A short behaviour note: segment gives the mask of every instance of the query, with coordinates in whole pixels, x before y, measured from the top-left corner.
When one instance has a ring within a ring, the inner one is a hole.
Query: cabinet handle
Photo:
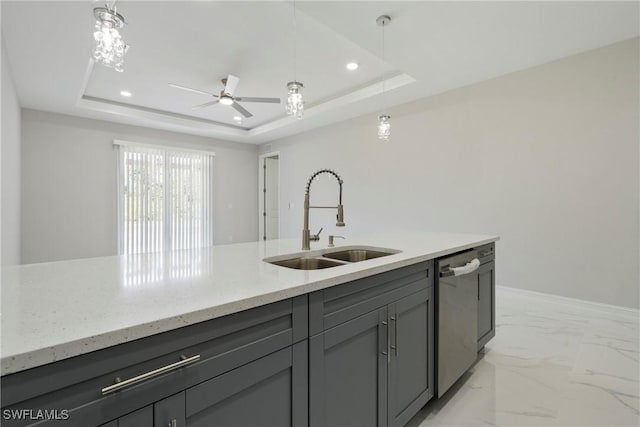
[[[169,424],[168,427],[177,427],[177,421],[176,419],[172,419]]]
[[[382,321],[382,324],[387,327],[386,336],[387,336],[387,340],[386,351],[382,351],[383,355],[387,356],[387,363],[391,362],[390,361],[390,333],[388,325],[388,321]]]
[[[391,319],[394,323],[394,345],[390,347],[394,350],[396,358],[398,355],[398,321],[395,315]]]
[[[195,355],[191,357],[181,356],[181,360],[177,362],[156,369],[125,380],[115,379],[115,384],[102,388],[101,392],[104,395],[117,391],[129,386],[155,377],[160,375],[177,369],[198,361],[201,356],[199,355]]]

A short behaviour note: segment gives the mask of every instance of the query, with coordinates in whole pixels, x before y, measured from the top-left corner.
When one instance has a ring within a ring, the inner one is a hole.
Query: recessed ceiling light
[[[124,90],[123,89],[120,93],[121,96],[126,97],[131,97],[132,95],[132,93],[128,91]]]
[[[242,119],[243,118],[239,116],[235,116],[232,118],[236,121],[241,121]]]
[[[359,65],[359,64],[355,62],[351,62],[345,65],[347,69],[352,71],[358,69]]]

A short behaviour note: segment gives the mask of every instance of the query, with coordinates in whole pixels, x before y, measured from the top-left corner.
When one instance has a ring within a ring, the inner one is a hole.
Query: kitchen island
[[[299,251],[299,240],[276,240],[152,254],[95,258],[10,267],[2,271],[2,407],[67,411],[67,419],[52,420],[52,425],[168,425],[175,420],[178,425],[203,425],[229,416],[242,426],[241,406],[261,401],[269,403],[268,408],[253,411],[268,425],[330,425],[318,403],[323,388],[312,379],[331,364],[330,354],[314,353],[314,336],[323,336],[324,346],[337,342],[352,328],[366,330],[366,323],[375,320],[376,342],[384,345],[394,333],[385,317],[398,304],[413,308],[425,302],[423,316],[433,316],[433,259],[496,242],[497,236],[438,233],[398,232],[351,238],[341,246],[381,247],[401,251],[384,257],[317,270],[296,270],[266,263],[263,259]],[[175,363],[177,368],[120,387],[118,383]],[[406,414],[394,423],[385,411],[373,415],[378,425],[404,424]],[[259,382],[265,389],[256,402],[250,394],[233,400]],[[390,348],[385,351],[390,373],[394,368]],[[420,395],[426,400],[433,395],[433,386]],[[29,425],[34,421],[22,420],[14,425]],[[358,295],[362,299],[348,301],[348,295]],[[327,244],[314,244],[311,253]],[[221,403],[214,411],[208,411],[214,403]],[[320,297],[331,290],[331,299]]]

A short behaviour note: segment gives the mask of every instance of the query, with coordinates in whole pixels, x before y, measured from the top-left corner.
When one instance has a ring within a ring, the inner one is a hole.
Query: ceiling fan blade
[[[192,107],[192,109],[199,109],[203,108],[219,103],[219,100],[216,99],[216,100],[208,102],[203,104],[197,105]]]
[[[268,103],[279,103],[281,102],[280,98],[276,98],[254,97],[236,97],[235,99],[236,101],[247,102]]]
[[[243,107],[236,102],[234,102],[231,106],[239,112],[246,118],[252,117],[253,115]]]
[[[231,74],[229,74],[226,80],[226,84],[224,89],[223,92],[229,95],[233,96],[233,94],[239,82],[239,78],[238,77]]]
[[[211,96],[218,97],[217,95],[207,92],[187,87],[171,83],[167,84],[171,87],[188,91],[204,94]]]

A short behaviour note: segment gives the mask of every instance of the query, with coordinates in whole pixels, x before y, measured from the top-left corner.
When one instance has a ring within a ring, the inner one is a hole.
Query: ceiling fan
[[[197,93],[205,94],[217,98],[213,101],[211,101],[192,107],[192,109],[198,109],[208,107],[220,103],[220,104],[232,107],[240,113],[246,118],[252,117],[252,114],[237,102],[279,103],[282,101],[278,98],[252,97],[234,97],[233,95],[240,79],[236,76],[229,74],[228,77],[221,80],[224,86],[219,95],[204,91],[170,83],[169,86],[180,89]]]

